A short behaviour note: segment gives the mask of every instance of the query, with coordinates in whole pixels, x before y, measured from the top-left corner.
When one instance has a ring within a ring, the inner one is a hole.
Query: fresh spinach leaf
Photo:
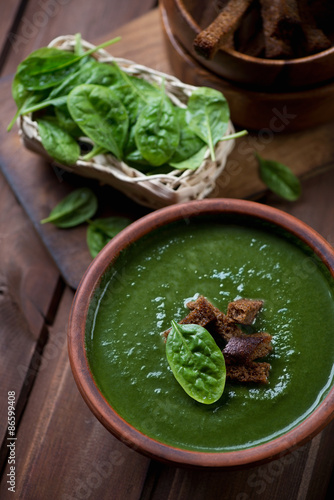
[[[12,85],[12,95],[18,109],[10,123],[7,128],[7,131],[10,131],[14,124],[16,120],[20,115],[25,113],[25,110],[34,105],[46,99],[49,91],[30,91],[26,89],[17,73],[14,77]]]
[[[49,47],[45,47],[38,49],[32,53],[23,61],[18,65],[17,73],[26,89],[31,90],[37,90],[51,87],[57,85],[80,67],[82,58],[85,58],[99,49],[105,47],[114,43],[121,38],[117,37],[115,39],[108,41],[81,54],[76,54],[72,52],[60,49]]]
[[[20,64],[18,71],[18,74],[24,86],[27,90],[37,91],[57,86],[69,76],[77,71],[84,63],[79,60],[77,56],[70,52],[65,52],[66,54],[70,54],[74,62],[70,65],[66,65],[58,69],[57,68],[48,72],[38,72],[38,69],[35,73],[32,69],[29,72],[29,66],[32,67],[34,59],[28,59]],[[57,49],[49,49],[53,51],[62,52]],[[49,57],[53,58],[52,53]]]
[[[259,170],[261,179],[268,187],[272,191],[287,200],[294,201],[300,197],[301,193],[301,188],[300,181],[290,169],[290,168],[283,164],[272,160],[267,160],[260,157],[260,155],[256,154],[257,159],[259,163]]]
[[[61,106],[67,102],[67,97],[65,96],[61,96],[53,99],[48,99],[35,103],[34,101],[31,105],[31,103],[27,102],[21,110],[20,114],[22,115],[35,112],[39,110],[44,109],[50,106]]]
[[[210,404],[216,402],[222,395],[225,387],[226,373],[225,363],[223,355],[210,333],[201,326],[193,324],[178,324],[172,320],[172,328],[168,335],[166,343],[166,353],[168,362],[173,373],[176,379],[188,395],[197,401],[206,404]]]
[[[112,216],[114,217],[96,219],[92,221],[90,220],[88,221],[89,225],[87,231],[87,243],[91,256],[94,258],[111,239],[122,230],[129,225],[132,221],[128,218],[122,217]]]
[[[198,151],[193,155],[186,159],[182,161],[178,162],[169,161],[169,165],[175,169],[184,170],[186,169],[195,170],[203,163],[205,155],[207,150],[207,146],[204,146]]]
[[[73,119],[84,133],[93,140],[95,144],[102,146],[115,155],[118,159],[122,159],[123,149],[127,135],[129,122],[128,115],[125,108],[121,102],[110,89],[99,85],[87,84],[83,84],[73,89],[68,96],[67,103],[69,111]]]
[[[134,129],[136,145],[143,158],[149,162],[152,166],[159,166],[167,162],[171,157],[176,149],[180,138],[179,126],[175,109],[165,92],[163,87],[161,93],[160,99],[156,99],[144,107],[139,115]]]
[[[186,108],[176,108],[175,112],[176,112],[179,124],[180,132],[180,138],[179,143],[174,153],[169,162],[170,165],[174,166],[174,164],[177,164],[192,157],[198,152],[205,146],[205,142],[201,139],[190,129],[186,120]]]
[[[186,114],[186,119],[190,129],[209,146],[212,160],[215,160],[215,153],[214,148],[218,141],[222,139],[227,129],[229,117],[229,108],[227,102],[222,93],[214,89],[206,87],[201,87],[194,90],[189,99]]]
[[[122,101],[128,112],[131,126],[137,121],[138,115],[145,105],[149,103],[152,99],[160,97],[160,89],[154,86],[145,80],[128,74],[124,71],[115,63],[115,68],[117,68],[118,75],[118,79],[115,84],[111,87],[116,93]]]
[[[49,216],[41,221],[42,224],[50,222],[60,228],[67,228],[76,226],[84,222],[93,217],[98,207],[98,201],[93,191],[88,188],[78,188],[63,199],[51,212]]]
[[[65,104],[59,105],[54,108],[55,115],[57,118],[59,126],[73,137],[78,137],[82,136],[82,132],[75,122],[72,118],[68,110],[66,102]]]
[[[114,66],[108,64],[100,63],[93,59],[89,59],[80,70],[71,75],[59,85],[52,90],[49,97],[52,98],[67,95],[77,86],[83,84],[96,84],[106,86],[111,86],[117,81],[118,75]]]
[[[73,165],[77,160],[80,153],[80,147],[74,138],[56,123],[52,121],[44,119],[37,119],[39,133],[44,147],[48,154],[58,162],[65,165]]]

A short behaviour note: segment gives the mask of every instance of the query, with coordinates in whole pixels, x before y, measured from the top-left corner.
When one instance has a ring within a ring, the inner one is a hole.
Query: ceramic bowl
[[[294,132],[323,124],[334,119],[334,108],[331,104],[334,96],[334,47],[317,54],[297,59],[285,60],[270,60],[248,56],[231,49],[218,51],[212,60],[207,60],[197,54],[193,47],[193,40],[200,31],[199,25],[192,13],[198,2],[191,0],[160,0],[161,20],[167,55],[174,75],[191,85],[215,87],[224,94],[230,106],[231,118],[234,124],[251,130],[257,130],[268,128],[274,132]],[[277,116],[279,116],[280,126],[277,126]]]
[[[203,11],[203,3],[192,0],[161,0],[161,4],[165,9],[172,32],[185,50],[201,64],[218,75],[232,82],[248,86],[258,90],[263,89],[286,91],[299,90],[334,79],[334,47],[312,55],[287,60],[279,59],[265,59],[244,54],[236,50],[228,48],[219,50],[211,61],[202,57],[193,49],[193,42],[196,36],[201,30],[200,23]]]
[[[266,462],[290,452],[309,440],[325,427],[334,417],[334,387],[332,387],[319,405],[300,423],[290,431],[266,443],[244,449],[225,452],[211,452],[191,451],[164,444],[146,435],[131,425],[115,411],[100,391],[91,372],[85,347],[85,332],[88,309],[97,287],[111,264],[117,261],[121,252],[128,247],[153,231],[176,221],[193,220],[200,216],[239,217],[246,217],[265,224],[269,223],[275,226],[279,231],[283,230],[307,245],[322,262],[334,279],[334,250],[318,233],[294,217],[274,208],[251,201],[226,199],[210,199],[175,205],[158,210],[136,221],[110,241],[94,260],[86,272],[76,293],[70,316],[68,334],[69,356],[75,380],[84,399],[93,413],[112,434],[134,449],[152,458],[176,465],[213,468],[240,468]]]

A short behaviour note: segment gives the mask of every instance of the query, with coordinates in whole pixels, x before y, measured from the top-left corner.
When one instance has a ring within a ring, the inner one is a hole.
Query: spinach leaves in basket
[[[19,64],[12,86],[12,94],[17,106],[17,112],[7,129],[12,127],[17,117],[30,113],[37,124],[40,139],[47,153],[59,164],[74,165],[78,159],[85,161],[94,161],[95,154],[109,154],[148,175],[162,169],[166,172],[176,169],[197,169],[209,155],[215,161],[215,148],[219,141],[244,135],[247,131],[226,135],[229,118],[229,108],[226,100],[220,92],[210,88],[202,87],[190,92],[187,102],[183,96],[181,101],[168,89],[163,75],[152,81],[143,74],[136,74],[125,65],[123,70],[116,62],[99,62],[93,56],[94,52],[119,40],[115,39],[85,51],[77,34],[73,51],[50,47],[38,49]],[[84,137],[92,145],[89,153],[80,150],[79,139]]]

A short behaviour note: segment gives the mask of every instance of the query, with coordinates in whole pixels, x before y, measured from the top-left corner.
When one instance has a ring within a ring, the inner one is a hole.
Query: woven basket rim
[[[217,161],[212,162],[209,148],[207,148],[202,164],[196,169],[172,169],[169,173],[147,175],[122,161],[118,160],[110,154],[96,156],[90,161],[83,160],[81,155],[74,166],[66,166],[59,164],[47,154],[42,145],[38,130],[37,122],[33,120],[32,114],[19,117],[19,132],[26,147],[32,149],[41,154],[63,169],[89,177],[94,177],[94,170],[98,180],[113,185],[113,176],[118,183],[122,183],[121,190],[126,191],[126,186],[136,186],[143,189],[146,184],[147,189],[152,190],[159,188],[163,197],[170,197],[175,199],[175,192],[182,202],[182,191],[186,193],[186,199],[198,199],[207,195],[213,188],[212,182],[218,177],[225,165],[227,156],[234,147],[234,139],[222,141],[216,145],[215,150]],[[104,49],[98,49],[93,55],[99,62],[108,63],[116,62],[125,72],[159,84],[164,79],[166,93],[176,106],[185,107],[192,92],[198,87],[184,83],[172,75],[138,64],[130,60],[113,56]],[[61,35],[49,42],[49,47],[58,47],[65,50],[73,50],[75,43],[75,35]],[[228,136],[235,131],[230,119],[224,137]],[[85,40],[81,40],[82,46],[87,50],[97,47]]]

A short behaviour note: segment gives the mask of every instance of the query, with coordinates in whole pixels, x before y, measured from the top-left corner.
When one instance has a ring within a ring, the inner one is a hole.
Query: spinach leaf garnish
[[[299,179],[295,175],[287,166],[279,162],[274,161],[261,158],[260,155],[256,154],[259,164],[259,170],[261,179],[268,187],[272,191],[288,201],[295,201],[301,196],[301,187]]]
[[[176,379],[188,395],[197,401],[206,404],[210,404],[216,402],[222,395],[224,390],[226,377],[226,369],[223,355],[210,333],[201,326],[193,324],[178,324],[172,320],[172,328],[168,335],[166,343],[166,353],[168,362],[173,373]]]
[[[93,217],[98,207],[98,202],[95,195],[91,189],[85,187],[83,188],[79,188],[69,194],[57,205],[52,210],[49,216],[41,221],[42,224],[49,222],[60,228],[68,228],[76,226],[84,222]]]

